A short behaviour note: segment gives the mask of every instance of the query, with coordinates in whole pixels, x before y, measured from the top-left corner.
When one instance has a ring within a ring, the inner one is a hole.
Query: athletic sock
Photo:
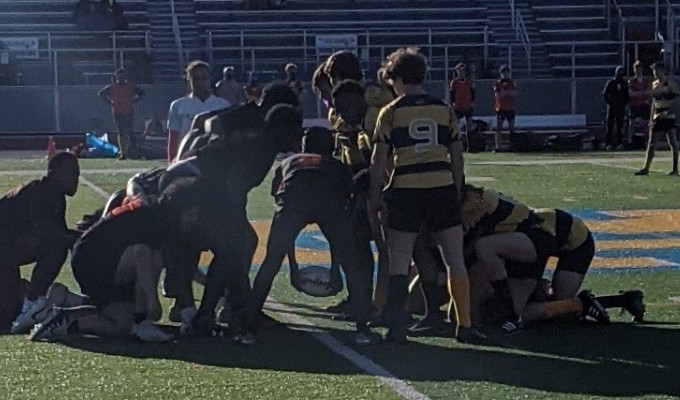
[[[471,327],[470,310],[470,288],[467,276],[463,277],[454,277],[448,280],[449,290],[452,300],[449,310],[449,314],[451,317],[455,313],[456,320],[458,326],[467,327]]]
[[[545,318],[551,318],[557,316],[572,314],[579,314],[583,312],[583,304],[580,300],[574,299],[568,299],[566,300],[560,300],[548,302],[544,303]]]
[[[404,275],[392,275],[389,279],[389,283],[386,307],[388,311],[388,316],[390,325],[395,324],[400,324],[404,318],[405,312],[405,307],[408,296],[408,276]]]
[[[673,171],[678,171],[678,159],[679,153],[677,152],[673,152],[672,157],[673,161],[672,168]]]
[[[599,296],[595,298],[605,309],[610,308],[624,307],[627,304],[625,296],[622,293],[617,295]]]
[[[503,317],[510,321],[514,321],[518,319],[517,315],[514,308],[514,302],[511,295],[509,285],[507,277],[506,279],[499,280],[491,282],[491,284],[494,290],[494,296],[500,309],[503,313]]]
[[[440,292],[445,292],[442,287],[438,285],[436,281],[431,282],[423,282],[422,287],[426,303],[427,310],[426,311],[426,317],[436,315],[439,311],[442,304],[442,293]]]

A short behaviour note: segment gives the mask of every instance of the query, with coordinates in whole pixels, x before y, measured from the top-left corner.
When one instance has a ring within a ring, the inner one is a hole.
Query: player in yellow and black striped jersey
[[[469,284],[463,258],[463,230],[461,225],[458,193],[463,183],[463,151],[456,117],[446,103],[427,94],[422,86],[427,70],[427,61],[416,49],[404,48],[389,55],[383,65],[385,76],[398,97],[380,111],[376,125],[371,170],[370,211],[376,220],[386,210],[388,217],[387,245],[390,255],[389,287],[385,309],[389,327],[387,339],[399,342],[406,341],[406,315],[404,309],[408,294],[408,274],[416,239],[421,229],[427,229],[438,243],[447,273],[450,292],[458,326],[457,337],[460,342],[482,342],[486,337],[471,326],[469,311]],[[390,154],[393,162],[393,172],[386,186],[384,174]],[[384,188],[386,192],[386,204],[383,199]]]
[[[671,148],[672,156],[672,169],[669,173],[670,176],[678,176],[678,146],[676,134],[676,117],[675,112],[676,100],[680,93],[677,84],[665,74],[665,64],[658,62],[652,65],[652,69],[655,79],[652,85],[651,95],[653,100],[651,110],[649,140],[647,148],[645,164],[641,170],[636,172],[635,175],[648,175],[655,152],[656,143],[661,135],[665,135]]]

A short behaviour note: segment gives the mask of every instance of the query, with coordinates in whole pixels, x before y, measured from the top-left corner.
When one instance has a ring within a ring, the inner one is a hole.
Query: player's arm
[[[113,85],[109,84],[99,91],[98,94],[99,97],[109,105],[112,101],[111,96],[112,86]]]
[[[72,247],[76,239],[73,235],[69,233],[65,220],[65,202],[56,196],[36,191],[29,196],[29,210],[31,226],[38,235],[47,239],[47,241],[58,241],[67,247]]]
[[[373,137],[374,142],[373,151],[371,159],[369,195],[369,217],[375,221],[379,221],[378,213],[383,207],[382,193],[385,181],[385,171],[387,167],[389,152],[390,154],[390,146],[389,142],[393,121],[393,109],[390,107],[385,107],[380,112]]]
[[[517,88],[515,85],[514,81],[512,81],[511,84],[511,88],[508,92],[507,90],[507,96],[514,97],[517,95]]]
[[[602,94],[606,103],[609,104],[611,104],[611,97],[612,83],[613,81],[609,80],[611,81],[608,81],[604,89]]]
[[[464,181],[464,170],[463,147],[461,139],[461,135],[458,121],[455,113],[451,113],[450,118],[450,123],[449,127],[452,141],[449,146],[449,153],[451,161],[451,169],[454,181],[459,197],[462,196]]]
[[[493,86],[494,94],[494,95],[496,99],[500,99],[501,97],[501,90],[500,86],[497,81]]]

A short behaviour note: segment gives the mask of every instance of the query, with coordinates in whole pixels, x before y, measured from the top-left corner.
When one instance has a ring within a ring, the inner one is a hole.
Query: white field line
[[[308,332],[313,338],[327,347],[328,349],[346,359],[358,368],[366,373],[376,377],[381,383],[388,387],[401,397],[407,400],[429,400],[429,397],[418,391],[406,382],[396,377],[390,372],[376,363],[352,349],[342,343],[327,332],[317,330]],[[283,305],[274,301],[269,304],[273,309],[285,312],[284,319],[291,323],[310,327],[311,328],[318,328],[311,322],[306,319],[294,314],[295,309]],[[104,190],[85,178],[81,176],[80,180],[88,187],[107,200],[110,195]]]
[[[429,397],[418,391],[406,382],[398,378],[392,373],[371,360],[345,345],[327,332],[318,330],[307,331],[313,338],[324,345],[333,352],[344,358],[366,373],[376,377],[381,383],[393,390],[396,394],[405,399],[410,400],[429,400]],[[268,306],[275,310],[284,312],[283,317],[287,322],[312,328],[318,328],[311,322],[306,319],[295,314],[296,309],[280,304],[274,299],[270,297]]]
[[[83,174],[115,174],[119,173],[126,174],[130,174],[132,175],[146,170],[149,168],[128,168],[126,169],[88,169],[80,171]],[[16,170],[12,171],[0,171],[0,176],[5,175],[28,176],[40,175],[45,173],[45,170]]]
[[[602,162],[589,162],[587,163],[593,165],[602,166],[616,168],[622,169],[633,170],[637,171],[641,169],[641,167],[634,167],[630,166],[618,165]],[[650,172],[662,172],[664,171],[654,169],[650,169]],[[670,162],[670,159],[666,160]]]
[[[517,166],[549,165],[572,164],[604,163],[615,162],[644,162],[644,156],[639,157],[601,158],[590,158],[586,157],[572,158],[542,159],[524,160],[526,159],[516,160],[492,161],[478,161],[480,162],[469,161],[468,163],[472,165],[486,165]],[[660,157],[654,159],[660,161],[670,161],[670,157]]]

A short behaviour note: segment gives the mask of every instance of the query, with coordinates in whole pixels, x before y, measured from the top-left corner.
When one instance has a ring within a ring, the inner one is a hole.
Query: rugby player
[[[655,152],[656,143],[660,135],[665,135],[671,148],[672,158],[672,168],[668,175],[674,176],[678,176],[678,146],[676,134],[676,124],[675,105],[676,99],[680,94],[677,84],[670,78],[666,76],[665,65],[661,62],[657,62],[652,65],[652,69],[655,79],[652,85],[651,95],[653,99],[651,110],[649,128],[649,138],[646,155],[646,159],[643,168],[634,174],[640,176],[648,175]]]
[[[80,172],[78,161],[75,155],[65,152],[55,154],[48,162],[47,175],[39,180],[35,180],[4,195],[0,200],[0,292],[0,331],[5,331],[11,326],[12,333],[27,333],[36,321],[36,315],[48,308],[49,304],[45,296],[48,289],[54,282],[60,271],[69,251],[79,236],[79,232],[69,230],[65,221],[66,196],[71,197],[77,192]],[[30,282],[26,285],[25,293],[21,293],[20,266],[35,263]]]
[[[649,91],[651,87],[650,83],[643,75],[643,67],[641,61],[637,60],[633,65],[634,75],[628,82],[630,102],[629,121],[627,140],[629,146],[632,146],[634,134],[636,129],[642,127],[647,127],[650,113],[650,98]]]
[[[515,117],[516,117],[514,101],[517,94],[517,89],[514,82],[510,77],[510,68],[506,65],[502,65],[499,70],[500,78],[494,84],[493,88],[495,100],[494,107],[497,118],[497,123],[495,139],[495,151],[502,151],[501,144],[501,133],[504,120],[507,120],[509,132],[511,138],[514,132]]]
[[[170,272],[179,274],[177,278],[181,288],[176,300],[183,307],[183,322],[187,329],[195,332],[213,334],[215,307],[228,286],[234,318],[234,328],[238,330],[238,320],[243,318],[249,288],[248,273],[257,244],[257,235],[247,219],[246,206],[248,192],[261,183],[270,169],[278,152],[288,152],[298,147],[302,133],[302,121],[298,97],[285,83],[271,85],[265,89],[260,106],[252,102],[242,106],[230,108],[207,121],[213,138],[207,146],[188,152],[186,163],[193,164],[200,176],[197,182],[197,191],[206,191],[205,195],[200,197],[201,221],[199,228],[200,243],[197,249],[190,246],[176,248]],[[200,309],[196,312],[190,289],[191,282],[201,250],[211,250],[214,256],[209,269]],[[170,171],[162,180],[172,181],[174,173]]]
[[[471,128],[472,118],[474,113],[475,85],[472,77],[468,76],[466,72],[466,65],[463,63],[458,63],[454,69],[456,76],[456,78],[450,82],[450,101],[458,119],[465,121],[466,132],[470,132]]]
[[[161,249],[170,242],[175,245],[188,241],[198,222],[195,187],[191,178],[185,178],[172,182],[158,201],[145,205],[137,199],[115,209],[83,234],[75,245],[71,262],[75,278],[84,297],[79,308],[56,308],[42,323],[37,325],[31,336],[32,340],[56,340],[71,332],[104,336],[116,336],[132,334],[142,341],[158,342],[171,340],[172,336],[161,331],[153,324],[162,314],[157,288],[163,261]]]
[[[371,283],[361,276],[353,236],[351,221],[346,206],[352,190],[352,176],[343,164],[332,157],[334,142],[331,132],[323,128],[310,128],[303,137],[303,152],[289,157],[283,160],[276,175],[281,177],[275,182],[277,210],[274,216],[268,239],[266,256],[256,276],[248,305],[248,322],[247,333],[241,337],[241,344],[254,344],[254,333],[257,320],[287,251],[294,246],[295,240],[304,227],[313,223],[317,224],[329,242],[334,260],[345,270],[352,307],[352,313],[356,318],[357,335],[355,341],[359,344],[368,344],[371,340],[368,324],[370,308],[370,291],[363,287]],[[332,274],[331,284],[339,290],[342,286],[341,278],[337,269],[338,274]],[[298,289],[297,274],[291,271],[292,284]]]
[[[386,339],[400,343],[406,341],[407,319],[404,309],[408,294],[408,272],[416,239],[422,228],[430,231],[440,247],[448,275],[448,282],[458,325],[457,339],[462,342],[482,342],[486,337],[471,326],[469,284],[463,258],[463,230],[461,225],[459,195],[463,185],[463,160],[458,121],[446,103],[427,94],[422,86],[427,70],[426,59],[413,48],[403,48],[389,55],[384,65],[387,79],[398,97],[380,111],[375,132],[371,171],[370,202],[371,213],[377,221],[379,213],[387,210],[388,218],[387,246],[389,251],[390,278],[386,307],[389,329]],[[384,177],[390,151],[393,155],[394,169],[389,182],[385,188]],[[386,188],[389,192],[384,203],[382,190]]]

